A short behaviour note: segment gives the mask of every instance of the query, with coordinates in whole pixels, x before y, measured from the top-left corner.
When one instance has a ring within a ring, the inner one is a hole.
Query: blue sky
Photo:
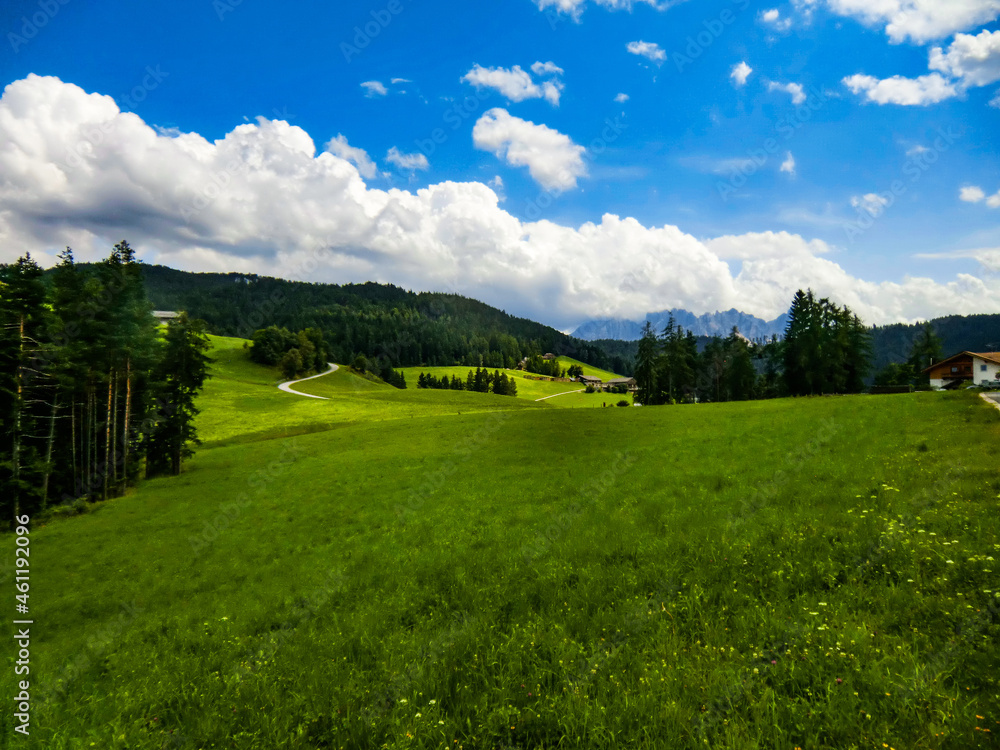
[[[676,306],[703,312],[732,305],[769,318],[779,313],[797,285],[811,285],[880,322],[954,312],[1000,312],[997,277],[1000,266],[1000,25],[998,0],[797,0],[773,4],[726,0],[673,3],[571,0],[303,2],[291,9],[255,0],[81,3],[7,1],[0,13],[0,84],[6,85],[6,146],[0,146],[2,261],[27,249],[47,261],[67,241],[81,254],[98,254],[124,233],[147,260],[197,270],[249,270],[329,281],[383,280],[418,288],[458,291],[564,328],[590,317],[632,316]],[[85,167],[67,169],[66,147],[97,122],[108,122],[108,139],[78,154]],[[222,152],[247,161],[223,177],[223,197],[196,198],[218,174]],[[301,156],[306,134],[315,148],[311,164],[290,164],[287,149]],[[240,206],[259,224],[256,233],[238,231]],[[274,200],[295,202],[264,222]],[[115,113],[83,93],[113,97]],[[195,195],[198,216],[185,209],[184,189]],[[41,179],[50,168],[67,176]]]

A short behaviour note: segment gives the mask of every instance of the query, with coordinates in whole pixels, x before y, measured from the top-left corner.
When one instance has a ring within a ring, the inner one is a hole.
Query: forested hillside
[[[247,274],[190,273],[155,265],[141,265],[143,280],[155,309],[188,311],[191,317],[205,319],[213,333],[250,338],[256,330],[274,325],[296,331],[314,327],[323,331],[333,360],[351,363],[359,354],[390,367],[463,365],[496,368],[513,367],[522,357],[549,352],[569,356],[597,367],[632,376],[639,341],[602,340],[586,342],[531,320],[516,317],[478,301],[453,294],[409,291],[393,285],[372,283],[339,285],[298,282]],[[964,350],[1000,350],[1000,315],[955,316],[930,320],[945,356]],[[892,362],[904,363],[923,325],[894,324],[872,327],[873,374]],[[698,349],[703,351],[713,339],[698,335]]]
[[[572,357],[600,368],[621,372],[630,371],[631,363],[596,346],[573,338],[547,326],[511,315],[475,300],[452,294],[407,291],[392,285],[372,283],[339,285],[298,282],[247,274],[190,273],[153,265],[142,265],[143,279],[155,309],[182,310],[207,322],[213,334],[250,338],[256,330],[274,325],[296,331],[315,327],[324,333],[332,360],[349,363],[359,355],[394,366],[440,366],[457,364],[495,368],[514,367],[523,357],[551,352]]]
[[[941,341],[942,354],[947,357],[962,351],[1000,351],[1000,314],[983,314],[966,316],[955,315],[930,320],[931,327]],[[890,363],[901,363],[907,360],[912,345],[922,328],[921,324],[895,324],[874,327],[873,340],[875,348],[875,369],[880,370]]]
[[[182,315],[160,330],[151,311],[133,249],[123,240],[102,263],[80,267],[68,247],[44,283],[42,269],[28,254],[10,264],[0,264],[0,494],[0,529],[22,513],[33,514],[55,504],[120,496],[142,477],[180,473],[182,461],[192,455],[198,441],[192,418],[199,412],[194,402],[207,376],[205,323]]]
[[[948,356],[963,351],[1000,351],[1000,315],[990,314],[964,316],[947,316],[929,321],[931,328],[941,341],[941,356]],[[881,371],[891,363],[901,364],[908,361],[914,344],[923,328],[923,324],[893,324],[872,327],[872,343],[874,354],[871,374]],[[591,342],[610,355],[622,357],[630,363],[634,361],[638,350],[639,341],[596,340]],[[712,339],[708,337],[697,337],[699,351],[703,351]]]

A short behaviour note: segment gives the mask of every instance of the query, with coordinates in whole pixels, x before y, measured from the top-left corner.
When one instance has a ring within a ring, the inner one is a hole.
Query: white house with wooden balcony
[[[1000,380],[1000,352],[972,352],[966,351],[954,355],[931,366],[923,371],[929,375],[931,386],[935,388],[948,389],[959,387],[963,382],[971,381],[975,384],[993,384]]]

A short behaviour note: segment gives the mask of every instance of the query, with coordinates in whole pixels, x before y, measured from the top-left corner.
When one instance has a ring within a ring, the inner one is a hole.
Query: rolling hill
[[[86,514],[32,523],[32,732],[20,746],[50,750],[199,748],[518,747],[659,748],[667,736],[674,748],[989,747],[985,729],[1000,731],[1000,591],[993,561],[1000,552],[995,449],[1000,436],[998,414],[969,392],[797,399],[656,409],[575,409],[490,394],[392,389],[344,371],[302,384],[331,398],[323,402],[277,391],[277,372],[250,363],[240,341],[215,338],[213,377],[202,397],[198,426],[206,443],[180,476],[146,481],[127,497],[95,505]],[[977,440],[940,440],[958,425]],[[13,718],[2,713],[0,731],[10,737]],[[0,685],[15,696],[12,668]]]

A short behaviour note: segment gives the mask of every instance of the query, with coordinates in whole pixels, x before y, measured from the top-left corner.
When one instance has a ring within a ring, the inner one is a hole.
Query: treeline
[[[935,331],[933,325],[928,322],[921,326],[917,335],[911,343],[906,361],[902,362],[890,361],[876,374],[874,381],[875,386],[929,386],[929,374],[922,372],[933,363],[943,360],[942,341]]]
[[[277,365],[285,377],[292,379],[312,373],[326,371],[329,358],[329,351],[322,332],[315,328],[307,328],[295,334],[283,327],[272,326],[253,332],[250,354],[252,361],[266,365]]]
[[[342,285],[296,282],[247,274],[194,274],[158,266],[142,266],[150,298],[158,310],[184,310],[206,320],[214,334],[248,338],[257,330],[270,325],[297,331],[313,328],[323,332],[331,361],[350,362],[360,355],[367,358],[377,372],[384,363],[392,367],[425,366],[456,366],[514,369],[523,358],[550,352],[567,356],[601,368],[623,373],[631,367],[625,358],[605,353],[599,346],[575,339],[543,324],[509,315],[484,303],[453,294],[411,292],[395,286],[371,283]]]
[[[406,389],[407,385],[404,373],[393,369],[387,365],[383,365],[378,374],[380,378],[386,383],[400,389]],[[363,356],[355,360],[354,368],[363,373],[368,366],[367,362]]]
[[[474,372],[470,370],[467,377],[464,381],[453,374],[450,378],[446,375],[439,378],[430,373],[426,374],[421,372],[418,379],[418,388],[427,389],[456,390],[460,391],[464,390],[483,393],[493,393],[498,395],[517,396],[517,387],[514,377],[508,377],[506,373],[497,371],[491,374],[487,369],[477,368]]]
[[[574,378],[584,374],[582,365],[571,365],[567,368],[562,367],[557,359],[551,359],[547,360],[538,354],[528,357],[524,364],[524,370],[528,372],[545,376],[556,378]],[[619,366],[625,363],[618,362]]]
[[[179,473],[181,464],[198,441],[192,421],[198,411],[194,401],[207,376],[209,343],[203,322],[180,315],[161,336],[145,291],[140,268],[128,243],[122,241],[102,263],[79,267],[68,247],[49,277],[28,254],[11,264],[0,265],[0,483],[4,488],[0,502],[1,525],[20,513],[35,513],[50,505],[83,499],[91,501],[120,495],[143,476]]]
[[[736,401],[789,396],[862,392],[872,357],[870,330],[847,307],[839,307],[826,299],[817,299],[813,293],[799,291],[793,300],[784,339],[753,343],[734,329],[727,338],[712,337],[700,348],[698,338],[675,323],[672,317],[660,335],[647,323],[637,347],[636,363],[637,401],[646,405],[654,405],[714,401]]]
[[[873,337],[876,354],[874,364],[875,371],[882,373],[891,364],[910,367],[915,373],[913,379],[918,382],[922,379],[915,374],[929,366],[929,356],[935,352],[934,348],[918,361],[913,361],[914,347],[926,347],[928,334],[932,335],[937,343],[936,360],[965,351],[1000,351],[1000,314],[984,315],[948,316],[913,325],[897,324],[878,326],[873,329]]]

